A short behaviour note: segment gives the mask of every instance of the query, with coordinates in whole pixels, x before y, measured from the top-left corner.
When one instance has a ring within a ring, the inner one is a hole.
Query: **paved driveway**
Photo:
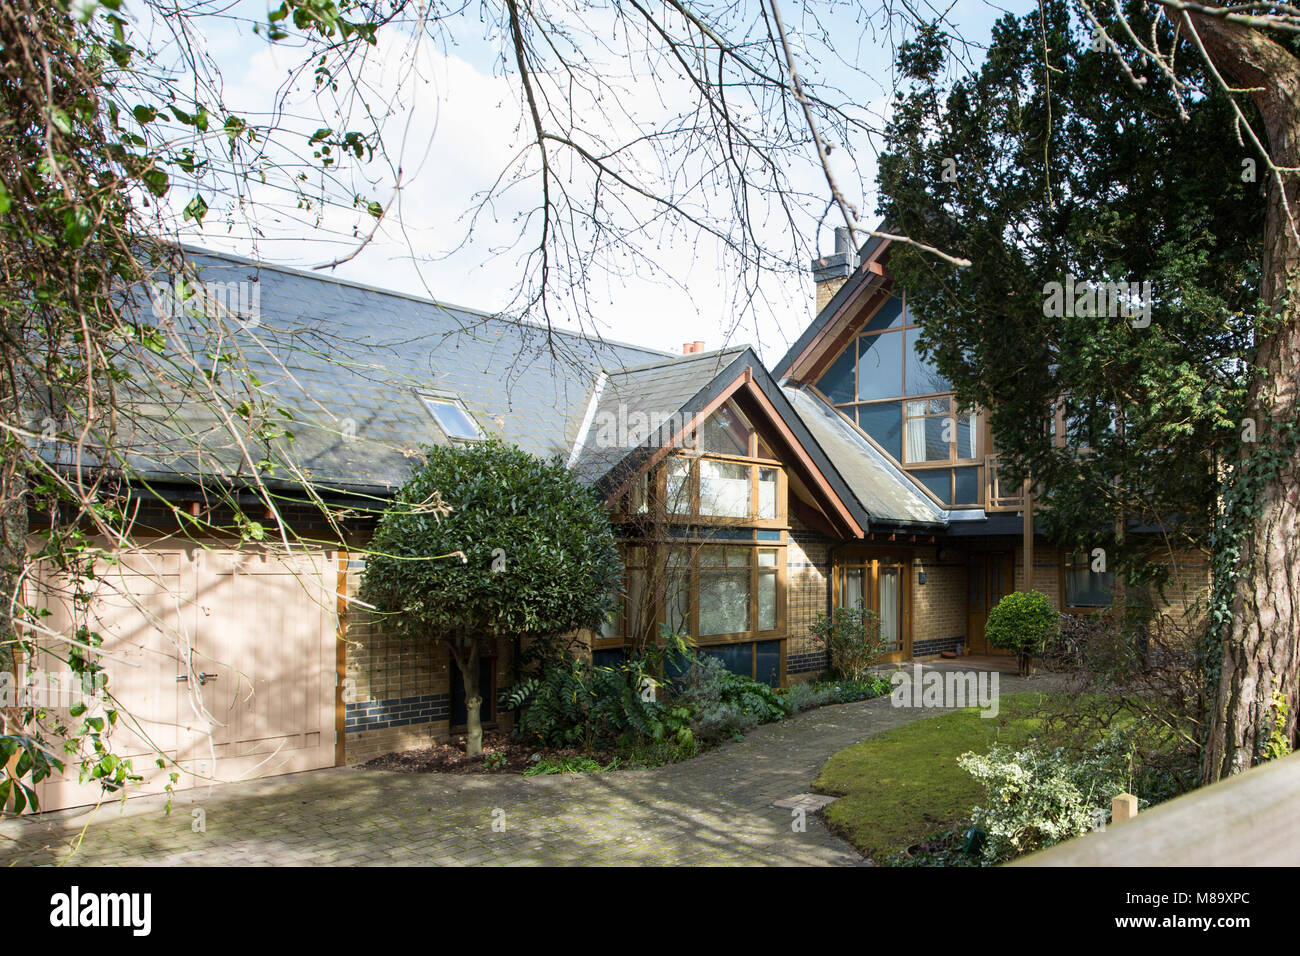
[[[88,810],[0,822],[0,864],[149,865],[553,865],[557,864],[670,865],[855,865],[865,862],[852,847],[830,834],[811,813],[801,833],[790,810],[772,807],[773,802],[808,790],[819,768],[831,754],[867,736],[941,711],[892,707],[888,698],[822,708],[758,730],[693,760],[650,770],[526,778],[520,776],[415,774],[337,768],[184,792],[174,799],[170,816],[164,816],[160,798],[148,797]],[[1003,677],[1003,693],[1024,689],[1015,678]]]

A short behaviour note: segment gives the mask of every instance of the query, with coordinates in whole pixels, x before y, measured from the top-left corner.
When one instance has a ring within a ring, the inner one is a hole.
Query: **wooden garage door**
[[[113,753],[132,759],[133,770],[146,778],[130,792],[160,792],[177,772],[176,789],[331,766],[334,762],[336,655],[336,562],[331,552],[286,554],[270,551],[195,548],[153,549],[122,554],[119,564],[105,568],[97,587],[90,626],[103,635],[103,661],[122,716],[112,738]],[[99,797],[99,787],[77,783],[77,767],[69,765],[67,773],[41,788],[43,810],[94,803]],[[70,623],[56,586],[46,585],[46,603],[55,613],[50,620],[57,626]],[[164,753],[167,767],[157,768],[158,752]],[[55,670],[47,659],[37,666]]]

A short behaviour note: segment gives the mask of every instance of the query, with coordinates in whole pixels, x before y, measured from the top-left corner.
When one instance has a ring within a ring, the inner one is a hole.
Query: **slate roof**
[[[644,413],[646,422],[679,428],[746,370],[862,528],[880,523],[943,528],[949,515],[918,490],[911,480],[817,397],[797,387],[781,387],[747,345],[681,356],[537,326],[296,269],[190,249],[202,282],[256,282],[257,321],[232,326],[234,343],[260,383],[259,397],[291,412],[294,442],[272,441],[275,454],[298,465],[321,493],[389,494],[409,477],[419,444],[439,445],[447,440],[420,399],[421,394],[459,398],[483,430],[536,454],[562,456],[581,478],[607,493],[650,446],[611,445],[598,439],[601,423]],[[236,477],[245,470],[227,429],[218,426],[205,406],[181,403],[156,390],[139,398],[145,434],[125,437],[141,450],[129,458],[134,470],[153,480],[192,481],[196,474]],[[197,355],[213,347],[213,342],[194,340]]]
[[[917,489],[910,479],[829,406],[804,388],[784,386],[782,390],[825,454],[846,483],[863,509],[876,520],[905,524],[921,524],[943,527],[947,520],[947,513]]]
[[[667,439],[713,398],[712,393],[728,384],[739,371],[727,376],[722,374],[747,354],[752,357],[752,365],[762,366],[748,345],[721,350],[663,358],[610,374],[601,384],[588,415],[588,425],[574,465],[575,474],[594,484],[645,444],[661,434]]]
[[[258,321],[236,331],[235,340],[247,365],[262,383],[262,397],[293,412],[293,443],[281,446],[321,487],[381,492],[401,486],[412,469],[411,451],[419,444],[437,445],[446,441],[419,394],[458,396],[483,429],[536,454],[568,456],[598,375],[665,358],[663,352],[525,324],[480,312],[267,263],[191,250],[188,258],[201,268],[200,282],[257,282]],[[137,455],[131,464],[154,479],[233,470],[239,465],[229,436],[198,407],[176,407],[162,395],[155,404],[159,434],[142,445],[156,446],[167,430],[193,436],[173,445],[200,446],[202,464],[190,453]]]

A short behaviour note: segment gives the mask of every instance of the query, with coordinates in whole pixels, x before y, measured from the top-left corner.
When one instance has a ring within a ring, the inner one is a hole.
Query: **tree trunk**
[[[460,670],[466,696],[466,755],[477,756],[482,753],[482,740],[480,670],[481,642],[470,637],[467,649],[453,649],[453,655]]]
[[[1297,419],[1297,392],[1300,387],[1300,300],[1286,292],[1300,274],[1300,184],[1294,174],[1283,174],[1284,189],[1267,169],[1267,203],[1261,297],[1277,321],[1257,339],[1258,377],[1250,389],[1251,414],[1256,420],[1259,442],[1245,447],[1244,455],[1266,455],[1277,449],[1285,458],[1266,472],[1244,545],[1234,599],[1232,628],[1224,638],[1221,673],[1211,713],[1201,776],[1206,783],[1250,767],[1275,719],[1271,696],[1276,682],[1291,708],[1285,732],[1294,739],[1300,663],[1300,562],[1292,553],[1300,543],[1300,480],[1296,450],[1280,430],[1293,428]],[[1190,17],[1212,61],[1230,84],[1249,89],[1262,118],[1272,162],[1280,167],[1300,166],[1300,61],[1261,31],[1200,14]]]
[[[0,669],[10,672],[13,677],[12,686],[17,687],[20,659],[19,634],[13,622],[12,610],[18,598],[17,591],[22,570],[26,562],[26,545],[28,522],[25,475],[22,470],[16,439],[5,439],[6,444],[0,445]],[[0,733],[13,734],[22,732],[17,720],[21,709],[7,701],[0,701]]]

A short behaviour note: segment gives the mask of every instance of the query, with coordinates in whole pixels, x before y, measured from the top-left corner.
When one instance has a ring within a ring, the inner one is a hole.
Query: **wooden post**
[[[1134,794],[1122,793],[1112,799],[1112,823],[1115,824],[1135,818],[1138,812],[1138,799]]]
[[[1032,574],[1034,565],[1033,560],[1033,495],[1031,482],[1027,478],[1023,485],[1023,559],[1025,571],[1025,578],[1023,590],[1027,592],[1033,590]]]

